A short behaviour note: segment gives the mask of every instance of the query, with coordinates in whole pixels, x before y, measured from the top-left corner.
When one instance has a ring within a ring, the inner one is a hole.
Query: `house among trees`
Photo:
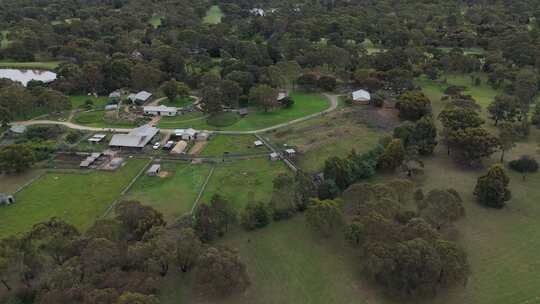
[[[15,203],[15,199],[13,195],[11,195],[0,193],[0,205],[9,205]]]
[[[148,125],[144,125],[134,129],[127,134],[115,134],[110,141],[109,146],[113,147],[122,148],[134,148],[141,149],[145,146],[159,133],[159,129]]]
[[[371,100],[371,96],[369,92],[365,90],[361,89],[361,90],[354,91],[352,94],[352,99],[353,103],[358,104],[369,104]]]
[[[150,176],[157,176],[159,173],[161,169],[161,166],[158,164],[153,164],[149,169],[147,172],[147,175]]]
[[[153,97],[152,93],[145,91],[141,91],[135,94],[133,93],[129,95],[128,96],[128,100],[129,100],[133,103],[139,104],[143,104],[151,100],[152,95]]]
[[[174,107],[169,107],[162,105],[158,106],[147,106],[143,107],[144,115],[163,116],[176,116],[178,111],[178,109]]]

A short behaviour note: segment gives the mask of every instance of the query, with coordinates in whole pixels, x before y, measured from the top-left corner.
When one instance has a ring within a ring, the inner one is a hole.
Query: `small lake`
[[[22,83],[25,87],[30,80],[36,80],[45,82],[49,82],[55,80],[57,75],[53,72],[44,70],[19,69],[0,68],[0,78],[5,78]]]

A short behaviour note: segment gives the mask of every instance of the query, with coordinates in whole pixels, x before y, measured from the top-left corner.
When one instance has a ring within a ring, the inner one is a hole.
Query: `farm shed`
[[[197,131],[191,128],[187,129],[176,129],[174,132],[175,136],[182,139],[183,140],[192,140],[196,139]]]
[[[178,111],[177,108],[173,107],[169,107],[162,105],[158,106],[147,106],[143,107],[144,115],[163,116],[176,116]]]
[[[144,103],[150,100],[152,96],[152,93],[145,91],[140,91],[139,93],[133,94],[128,95],[128,99],[133,103]]]
[[[147,175],[150,176],[157,176],[159,173],[161,169],[161,166],[158,164],[153,164],[147,171]]]
[[[142,148],[145,146],[159,133],[159,129],[148,125],[144,125],[134,129],[127,134],[115,134],[110,141],[109,146],[113,147],[128,148]]]
[[[6,194],[0,193],[0,205],[9,205],[15,203],[15,200],[14,196]]]
[[[370,102],[371,98],[371,96],[369,92],[365,90],[361,89],[361,90],[354,91],[352,94],[352,100],[354,103],[363,104],[367,104]]]
[[[254,146],[257,147],[262,147],[264,144],[262,141],[258,140],[254,142]]]
[[[269,155],[270,159],[270,160],[275,161],[279,160],[279,158],[280,158],[278,153],[274,152],[273,152]]]
[[[249,112],[247,108],[242,108],[238,110],[238,114],[242,117],[246,117],[247,116]]]

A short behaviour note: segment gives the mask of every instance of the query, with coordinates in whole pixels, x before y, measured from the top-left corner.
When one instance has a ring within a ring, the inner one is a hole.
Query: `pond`
[[[45,82],[49,82],[55,80],[57,75],[53,72],[44,70],[17,69],[16,69],[4,69],[0,69],[0,78],[5,78],[22,83],[25,87],[30,80],[36,80]]]

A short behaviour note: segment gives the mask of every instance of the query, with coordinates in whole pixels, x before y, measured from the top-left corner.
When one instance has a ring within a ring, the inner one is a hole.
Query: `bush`
[[[380,91],[376,91],[371,97],[371,104],[376,107],[382,107],[384,104],[384,99],[385,99],[384,95],[385,94]]]
[[[515,160],[509,162],[509,167],[513,170],[522,174],[523,174],[523,178],[525,179],[525,174],[530,173],[534,173],[538,171],[539,169],[539,165],[537,161],[533,158],[527,155],[522,155],[519,159]]]
[[[61,127],[59,126],[33,126],[35,127],[28,128],[24,134],[27,139],[32,140],[44,140],[55,139],[59,137],[62,133],[63,131]]]
[[[325,91],[334,91],[337,85],[337,81],[335,77],[326,75],[322,76],[318,79],[318,87]]]
[[[82,135],[80,132],[76,131],[71,131],[67,134],[66,138],[66,142],[72,144],[76,143],[81,137]]]

